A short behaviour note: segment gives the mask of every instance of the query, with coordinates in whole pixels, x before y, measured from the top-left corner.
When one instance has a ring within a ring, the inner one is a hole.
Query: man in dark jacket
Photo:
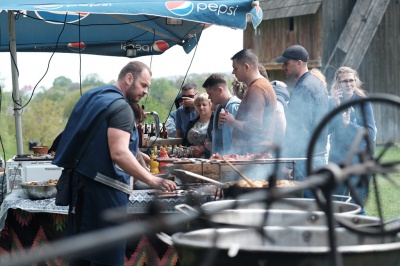
[[[310,139],[313,132],[316,127],[329,110],[329,102],[327,93],[321,82],[313,75],[308,70],[307,64],[308,58],[308,53],[305,48],[299,45],[294,45],[287,48],[281,56],[274,60],[278,63],[283,63],[282,68],[290,82],[295,83],[290,99],[286,116],[287,124],[284,142],[283,157],[292,158],[306,157],[307,150]],[[313,165],[314,169],[325,165],[325,160],[328,130],[324,129],[321,133],[314,151]],[[306,168],[306,160],[296,163],[295,180],[302,180],[307,177]],[[282,168],[284,176],[288,179],[293,179],[291,165],[287,165]],[[305,197],[314,197],[310,191],[305,191]]]
[[[81,234],[111,226],[111,223],[102,219],[102,212],[107,209],[114,208],[126,208],[129,200],[130,188],[130,175],[155,188],[165,191],[171,191],[176,189],[175,183],[152,175],[142,167],[136,159],[134,154],[138,143],[138,137],[133,112],[128,102],[138,102],[147,94],[151,81],[151,71],[147,65],[138,61],[132,61],[121,70],[116,83],[92,89],[82,95],[75,106],[61,137],[53,163],[67,169],[73,167],[72,182],[72,201],[69,206],[67,231],[69,235]],[[69,265],[124,265],[125,241],[120,241],[102,252],[92,253],[86,253],[71,261]],[[83,153],[79,158],[80,149],[88,138],[87,145]],[[105,112],[107,113],[105,119],[97,120]],[[90,130],[96,125],[95,131]]]

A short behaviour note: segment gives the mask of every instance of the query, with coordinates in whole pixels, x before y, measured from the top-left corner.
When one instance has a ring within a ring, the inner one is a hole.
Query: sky
[[[108,82],[116,79],[121,68],[127,63],[132,60],[140,60],[152,67],[153,78],[176,76],[184,76],[189,68],[189,74],[194,73],[210,73],[217,72],[224,73],[233,71],[230,58],[237,52],[243,48],[243,31],[220,26],[212,26],[203,32],[196,50],[195,47],[189,55],[185,53],[182,47],[176,45],[165,52],[161,55],[153,56],[139,57],[134,59],[123,57],[116,57],[85,55],[81,55],[81,64],[82,81],[88,74],[97,73],[104,82]],[[57,53],[51,58],[51,53],[22,53],[17,53],[17,58],[19,73],[19,87],[21,88],[27,85],[35,86],[40,80],[38,87],[50,88],[55,78],[62,76],[69,78],[74,82],[79,82],[80,64],[80,59],[78,54],[67,54]],[[2,52],[0,55],[0,79],[4,85],[4,91],[12,91],[11,62],[9,53]]]

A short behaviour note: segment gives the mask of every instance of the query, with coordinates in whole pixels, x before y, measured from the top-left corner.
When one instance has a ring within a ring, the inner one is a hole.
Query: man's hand
[[[205,147],[201,145],[197,145],[199,146],[189,146],[192,148],[194,157],[199,158],[200,158],[205,151]]]
[[[153,183],[152,187],[154,188],[163,191],[173,191],[177,189],[177,185],[173,181],[165,179],[159,177],[153,176],[154,185]]]
[[[183,102],[182,100],[182,105],[185,107],[193,107],[194,109],[194,98],[188,97],[184,97],[184,95],[182,98]]]
[[[289,180],[293,180],[293,176],[291,175],[293,170],[293,169],[285,167],[284,165],[282,169],[283,178]]]
[[[226,124],[228,126],[232,127],[234,125],[235,119],[232,114],[230,114],[228,110],[225,110],[225,112],[219,114],[219,123],[222,124]]]

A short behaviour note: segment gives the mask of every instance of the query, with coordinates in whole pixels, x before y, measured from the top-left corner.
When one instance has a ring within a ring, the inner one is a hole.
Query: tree
[[[105,84],[98,74],[93,73],[88,75],[87,75],[83,81],[82,82],[82,87],[89,87],[94,88],[96,87],[105,85]]]
[[[26,149],[27,151],[28,140],[37,140],[39,143],[39,145],[45,145],[50,146],[57,135],[61,132],[65,125],[65,122],[60,118],[60,113],[63,113],[63,107],[56,102],[49,99],[45,99],[39,102],[35,101],[31,102],[25,109],[24,114],[22,117],[22,123],[23,131],[24,147],[26,144]]]
[[[53,88],[57,88],[60,87],[67,88],[72,84],[72,80],[64,76],[59,76],[61,77],[57,77],[53,82]]]

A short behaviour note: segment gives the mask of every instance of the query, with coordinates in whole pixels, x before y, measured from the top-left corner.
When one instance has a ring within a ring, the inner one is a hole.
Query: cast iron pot
[[[219,210],[234,209],[265,209],[269,209],[292,210],[296,210],[312,212],[317,211],[322,211],[319,207],[315,199],[297,198],[286,198],[274,202],[268,206],[264,203],[260,202],[254,202],[252,203],[248,200],[222,200],[210,202],[206,203],[201,206],[202,210],[206,212],[215,212]],[[356,214],[360,213],[361,209],[358,205],[352,203],[348,203],[339,201],[333,201],[333,213],[341,213]]]
[[[282,226],[286,227],[291,226],[327,226],[327,219],[325,213],[321,212],[308,212],[296,210],[273,210],[251,209],[240,209],[236,210],[224,210],[211,215],[205,216],[204,219],[208,221],[211,227],[249,227],[272,226]],[[378,218],[344,213],[335,213],[334,217],[340,217],[341,221],[345,220],[346,224],[351,226],[372,225],[378,226],[380,221]],[[335,225],[339,227],[339,224],[335,220]]]
[[[328,229],[324,227],[272,227],[268,226],[263,229],[264,234],[252,229],[223,228],[217,229],[206,229],[198,230],[187,233],[177,233],[172,236],[172,242],[178,254],[181,266],[210,265],[257,265],[280,266],[332,266],[328,241]],[[377,237],[357,235],[343,228],[336,228],[337,249],[343,261],[343,266],[373,266],[380,265],[391,266],[400,265],[400,236]]]

